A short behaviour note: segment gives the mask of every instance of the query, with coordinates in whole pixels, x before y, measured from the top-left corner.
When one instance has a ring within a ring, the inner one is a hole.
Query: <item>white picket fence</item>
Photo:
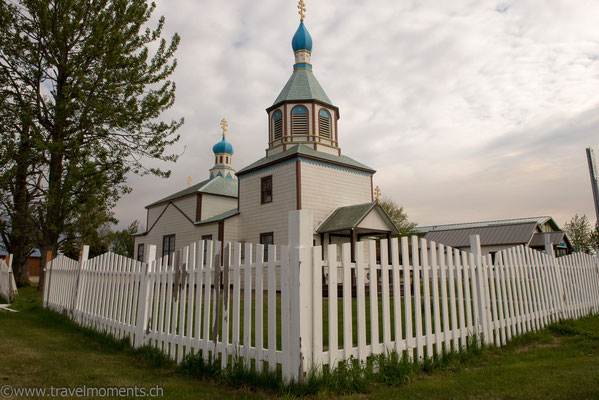
[[[550,244],[545,253],[521,246],[498,252],[493,263],[490,256],[481,256],[478,237],[472,237],[472,252],[461,251],[414,237],[379,241],[359,242],[355,249],[356,262],[352,262],[350,244],[327,246],[326,261],[322,256],[323,248],[307,242],[312,236],[292,235],[290,246],[268,246],[268,261],[262,245],[245,244],[243,261],[240,243],[198,242],[177,252],[170,263],[155,258],[155,247],[150,246],[149,263],[145,264],[109,253],[80,263],[59,255],[47,268],[45,304],[52,309],[70,313],[79,324],[120,337],[128,337],[134,346],[153,345],[178,362],[187,354],[200,352],[205,359],[218,359],[223,367],[237,358],[258,370],[279,368],[285,381],[301,379],[310,368],[334,367],[341,361],[353,357],[364,361],[370,355],[396,351],[418,360],[448,351],[464,349],[473,337],[487,344],[503,345],[511,338],[564,318],[577,318],[597,312],[599,305],[599,263],[596,257],[579,253],[555,259]],[[290,215],[290,225],[312,227],[311,221]],[[328,286],[327,296],[323,296],[323,285]]]
[[[9,255],[8,260],[8,265],[4,260],[0,260],[0,296],[4,299],[9,303],[12,301],[14,297],[17,293],[17,288],[12,269],[12,255]]]

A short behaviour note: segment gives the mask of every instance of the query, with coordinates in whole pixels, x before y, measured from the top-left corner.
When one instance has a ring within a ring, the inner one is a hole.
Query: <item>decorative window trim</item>
[[[331,115],[326,109],[321,109],[318,115],[319,135],[330,140],[332,136],[332,132]]]
[[[283,115],[281,111],[280,110],[276,110],[272,115],[272,125],[273,139],[271,140],[277,140],[283,137]]]
[[[307,107],[299,105],[292,109],[291,114],[292,135],[300,135],[305,136],[309,135],[309,112]]]

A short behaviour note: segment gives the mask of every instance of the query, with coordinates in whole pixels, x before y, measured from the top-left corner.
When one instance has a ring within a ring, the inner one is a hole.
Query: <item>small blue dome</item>
[[[311,52],[312,48],[312,40],[311,36],[305,26],[302,20],[292,40],[292,47],[294,52],[300,50],[307,50]]]
[[[230,143],[226,141],[224,136],[223,136],[221,141],[213,146],[213,150],[214,154],[225,153],[232,155],[233,155],[234,151],[233,152],[233,147]]]

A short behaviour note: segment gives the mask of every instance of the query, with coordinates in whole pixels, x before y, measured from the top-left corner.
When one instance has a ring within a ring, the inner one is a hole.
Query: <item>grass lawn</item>
[[[0,386],[9,385],[16,387],[77,387],[85,385],[89,387],[137,387],[152,388],[158,386],[162,387],[166,398],[186,399],[209,398],[240,398],[247,399],[264,397],[247,391],[235,391],[207,382],[185,378],[171,366],[153,367],[141,358],[110,343],[91,336],[51,314],[41,311],[37,308],[39,293],[33,288],[20,289],[19,297],[27,299],[37,299],[31,303],[17,299],[13,307],[22,310],[18,313],[0,312]]]
[[[456,398],[571,399],[599,399],[599,316],[581,319],[565,326],[573,328],[565,331],[555,328],[527,335],[516,339],[506,347],[501,349],[489,349],[463,364],[455,365],[430,373],[420,373],[410,383],[400,387],[379,386],[372,394],[373,398],[439,399]]]
[[[134,352],[78,328],[71,323],[39,308],[40,294],[32,288],[23,288],[14,304],[19,313],[0,312],[0,386],[9,385],[16,387],[118,387],[163,387],[165,398],[265,398],[276,397],[275,392],[249,389],[232,389],[217,383],[188,378],[177,372],[173,365],[154,366]],[[428,372],[419,372],[409,377],[409,381],[400,386],[390,386],[380,383],[371,383],[368,393],[354,395],[349,398],[527,398],[599,398],[599,315],[516,339],[507,347],[500,349],[488,349],[462,360],[455,360],[441,368]],[[329,398],[329,393],[320,392],[316,398]]]

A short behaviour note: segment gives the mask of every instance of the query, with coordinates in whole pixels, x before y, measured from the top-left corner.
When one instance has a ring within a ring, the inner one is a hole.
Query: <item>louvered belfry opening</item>
[[[331,138],[331,121],[330,114],[325,110],[321,110],[319,114],[319,132],[320,136],[329,139]]]
[[[276,140],[281,138],[282,137],[283,127],[283,123],[282,114],[281,112],[277,110],[273,115],[272,120],[273,118],[273,139]]]
[[[309,131],[308,130],[308,113],[306,108],[302,106],[296,106],[292,111],[292,135],[308,135]]]

